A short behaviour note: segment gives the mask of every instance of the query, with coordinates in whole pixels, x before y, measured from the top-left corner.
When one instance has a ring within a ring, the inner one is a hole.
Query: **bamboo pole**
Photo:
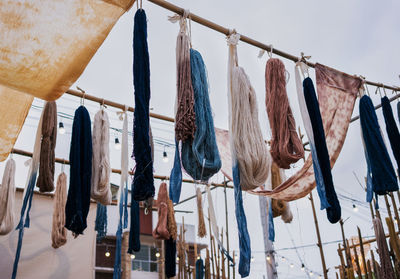
[[[391,208],[390,205],[388,201],[387,195],[385,193],[384,198],[385,202],[388,213],[388,215],[390,218],[391,220],[392,218]]]
[[[380,219],[381,221],[382,219],[381,218],[380,211],[376,206],[376,201],[374,197],[373,200],[373,201],[375,209],[375,213],[376,217]]]
[[[298,57],[280,50],[272,47],[272,45],[267,45],[253,39],[242,34],[240,34],[240,40],[246,43],[273,53],[277,55],[296,62],[302,59],[302,57]],[[191,20],[211,29],[212,29],[227,36],[231,34],[231,30],[218,24],[192,13],[189,13],[188,16]],[[148,0],[150,2],[180,15],[184,15],[185,9],[170,3],[164,0]],[[385,88],[390,90],[399,91],[399,88],[382,84],[383,83],[372,82],[365,79],[365,83],[371,85]],[[315,67],[315,64],[308,61],[304,61],[307,65],[311,67]]]
[[[370,253],[371,252],[372,265],[374,273],[375,278],[378,279],[379,279],[379,267],[377,265],[377,261],[376,263],[375,258],[373,250],[371,249]]]
[[[359,278],[362,278],[362,273],[359,261],[359,259],[356,247],[354,244],[354,242],[352,239],[353,248],[354,258],[355,256],[355,261],[357,269],[356,271]]]
[[[341,248],[341,245],[342,244],[338,243],[338,248],[337,250],[339,257],[341,265],[342,268],[345,269],[346,265],[344,261],[344,259]]]
[[[309,199],[311,203],[314,220],[316,231],[318,243],[317,245],[319,248],[322,266],[323,270],[324,278],[327,279],[328,279],[327,271],[326,266],[324,255],[323,248],[321,240],[318,222],[316,214],[312,192],[310,192],[309,197],[310,195]]]
[[[226,234],[227,252],[229,256],[230,254],[229,237],[229,230],[228,213],[227,199],[226,184],[227,184],[225,176],[224,177],[224,183],[225,185],[224,189],[225,207],[225,212],[226,230]],[[227,257],[227,264],[228,278],[230,279],[230,272],[229,257]]]
[[[389,194],[391,198],[393,209],[393,210],[395,214],[395,219],[397,222],[398,229],[400,232],[400,219],[398,209],[395,198],[393,194],[393,192],[390,192]]]
[[[215,237],[213,237],[213,239],[214,253],[216,260],[216,270],[217,274],[216,278],[219,279],[220,279],[220,255],[217,249],[215,242]]]
[[[348,249],[346,247],[346,240],[344,230],[344,223],[343,219],[340,219],[339,223],[341,227],[341,231],[343,243],[343,245],[346,257],[346,263],[347,263],[346,267],[350,267],[352,265],[351,260],[351,256],[349,252],[348,254]]]
[[[235,279],[236,270],[235,266],[236,268],[235,250],[233,252],[233,279]]]
[[[213,236],[211,230],[210,217],[209,219],[210,214],[209,212],[208,217],[209,228],[210,244],[210,252],[211,252],[210,254],[212,270],[213,278],[215,278],[215,271],[214,264],[213,249],[212,240]]]
[[[162,273],[161,278],[164,279],[165,279],[165,240],[162,240],[161,243],[162,248],[160,249],[162,249],[161,258],[161,267]]]
[[[369,279],[373,279],[372,272],[371,263],[369,259],[367,262],[367,278]]]
[[[25,151],[20,149],[13,148],[11,152],[11,153],[16,154],[27,157],[32,157],[32,152]],[[68,165],[70,164],[69,160],[61,158],[55,158],[55,162],[58,163]],[[210,185],[217,187],[221,187],[232,188],[233,190],[233,186],[229,185],[225,185],[224,183],[210,183]],[[154,179],[165,180],[169,180],[170,178],[171,177],[154,174]],[[182,179],[182,182],[187,183],[198,184],[198,182],[190,179]],[[121,170],[112,168],[111,171],[112,173],[121,174]],[[129,171],[129,174],[131,175],[135,174],[131,171]],[[190,198],[180,202],[179,204],[190,199]],[[210,189],[214,189],[214,187]],[[205,191],[203,191],[204,195]]]
[[[225,257],[223,252],[221,248],[220,250],[221,260],[221,267],[222,279],[226,279],[225,272]],[[224,236],[223,232],[223,228],[222,227],[221,234],[221,243],[223,243],[223,236]]]
[[[196,267],[196,263],[198,256],[197,247],[197,243],[194,243],[194,262],[195,264],[193,270],[193,278],[196,278],[196,274],[197,272]]]
[[[360,247],[361,255],[363,263],[363,265],[365,273],[367,273],[366,267],[367,268],[366,264],[366,260],[364,250],[363,241],[361,231],[359,227],[357,226],[358,235],[359,239],[359,243]]]

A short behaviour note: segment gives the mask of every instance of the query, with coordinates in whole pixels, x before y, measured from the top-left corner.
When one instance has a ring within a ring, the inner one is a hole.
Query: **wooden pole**
[[[229,256],[230,254],[229,235],[229,230],[228,213],[227,199],[226,184],[227,184],[225,176],[224,177],[224,189],[225,207],[226,230],[226,234],[227,252]],[[230,270],[229,259],[227,256],[227,264],[228,264],[227,268],[228,274],[228,278],[230,279]],[[223,243],[222,239],[221,242]]]
[[[363,241],[361,231],[359,227],[357,226],[358,235],[359,239],[359,242],[361,254],[362,259],[363,263],[364,271],[367,275],[367,267],[365,255],[364,250]]]
[[[213,278],[215,278],[215,274],[214,261],[214,257],[212,241],[213,237],[211,230],[210,217],[208,217],[209,229],[210,245],[210,254],[212,270]],[[210,216],[210,213],[207,215]]]
[[[195,265],[194,263],[193,273],[193,277],[196,278],[196,271],[197,273],[196,267],[196,263],[198,255],[197,247],[197,243],[194,243],[194,261]]]
[[[235,279],[236,270],[235,266],[236,267],[235,251],[233,251],[233,279]]]
[[[240,40],[246,43],[254,46],[258,48],[266,50],[273,53],[277,55],[296,62],[302,58],[282,51],[278,49],[274,48],[270,45],[267,45],[260,42],[244,35],[240,33]],[[189,12],[188,16],[191,20],[225,35],[226,36],[230,35],[231,30],[211,21]],[[148,0],[151,2],[159,6],[183,16],[185,9],[168,2],[164,0]],[[385,85],[381,83],[373,82],[366,80],[364,82],[371,85],[384,88],[396,91],[400,90],[397,87]],[[305,61],[306,64],[311,67],[315,67],[315,64],[308,61]]]
[[[222,279],[226,279],[225,272],[225,259],[222,249],[220,249],[221,259],[221,267],[222,275]],[[221,243],[223,243],[223,236],[224,236],[223,232],[223,228],[222,227],[221,236]]]
[[[376,263],[375,258],[373,250],[371,249],[370,253],[371,252],[372,265],[374,273],[376,279],[379,279],[379,267],[377,265],[377,261]]]
[[[359,259],[356,247],[354,244],[354,241],[352,240],[353,247],[353,251],[355,259],[357,270],[357,274],[359,278],[362,278],[362,273],[359,261]]]
[[[340,219],[339,224],[340,222],[342,237],[343,245],[346,257],[346,267],[350,267],[352,264],[351,260],[351,256],[349,252],[348,254],[348,250],[346,246],[346,240],[344,230],[344,223],[343,219]]]
[[[391,198],[393,209],[393,210],[395,214],[395,219],[397,223],[398,229],[400,232],[400,219],[398,209],[395,198],[392,192],[389,193],[389,194]]]
[[[213,237],[214,255],[215,253],[216,261],[216,267],[217,277],[215,278],[220,279],[220,255],[218,249],[217,251],[217,247],[215,243],[215,237]]]
[[[161,278],[164,279],[165,279],[165,240],[162,240],[161,243],[162,248],[160,249],[162,249],[161,258],[161,267],[162,273]]]
[[[337,250],[341,264],[341,266],[344,270],[346,267],[346,263],[345,265],[344,258],[342,252],[341,245],[342,244],[338,243],[338,250]]]
[[[387,195],[385,193],[384,198],[385,202],[388,213],[388,215],[390,218],[391,219],[392,219],[392,215],[390,205],[388,201]]]
[[[324,278],[327,279],[328,279],[327,271],[326,266],[325,260],[322,243],[320,235],[319,227],[315,209],[314,202],[312,194],[312,192],[310,192],[309,199],[311,203],[314,220],[316,231],[318,243],[317,245],[319,248],[322,266],[323,270]]]
[[[373,201],[375,209],[375,213],[376,217],[380,219],[381,220],[382,220],[381,217],[379,209],[376,208],[376,201],[374,197],[373,200]]]
[[[371,263],[369,259],[367,262],[367,278],[369,279],[373,279],[372,272]]]

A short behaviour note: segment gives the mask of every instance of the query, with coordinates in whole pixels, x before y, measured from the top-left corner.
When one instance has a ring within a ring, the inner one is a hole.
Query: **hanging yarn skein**
[[[54,189],[54,182],[55,160],[55,151],[57,135],[57,106],[55,101],[45,103],[44,110],[42,129],[42,136],[40,156],[39,173],[37,184],[39,188],[40,192],[52,192]]]
[[[188,34],[187,35],[186,10],[185,15],[180,18],[180,30],[177,37],[176,52],[177,76],[177,89],[176,104],[175,127],[175,136],[176,140],[184,142],[187,140],[191,141],[194,138],[196,127],[194,101],[194,93],[191,76],[191,63],[189,47],[190,41]]]
[[[93,153],[92,158],[92,167],[91,190],[91,198],[103,205],[107,205],[111,204],[112,194],[111,195],[110,179],[111,171],[110,162],[109,139],[109,118],[103,107],[96,113],[93,123],[92,144]]]
[[[372,176],[372,187],[374,192],[379,195],[383,195],[389,192],[396,191],[399,189],[395,172],[385,145],[371,98],[365,95],[360,98],[359,106],[360,120],[367,158],[367,162],[369,162]]]
[[[313,137],[315,144],[315,148],[316,154],[324,182],[326,199],[329,205],[326,209],[327,217],[331,223],[335,223],[339,221],[341,217],[341,207],[335,191],[332,177],[330,159],[327,146],[323,124],[318,102],[312,80],[308,77],[303,82],[304,96],[309,117],[311,121]]]
[[[97,231],[96,239],[99,243],[106,235],[107,233],[107,206],[102,204],[98,202],[97,205],[96,211],[95,228],[96,233]]]
[[[206,231],[206,227],[204,219],[204,215],[202,203],[202,193],[199,187],[197,187],[196,190],[197,209],[198,213],[198,234],[197,232],[198,237],[203,238],[207,235]]]
[[[297,162],[299,159],[304,158],[304,148],[296,130],[296,125],[287,95],[286,88],[285,68],[283,63],[280,59],[274,58],[270,58],[266,64],[265,76],[266,88],[266,107],[272,133],[271,144],[271,155],[274,161],[280,168],[289,169],[291,164]]]
[[[171,238],[175,241],[177,238],[177,224],[176,224],[174,208],[172,201],[168,198],[167,202],[168,208],[167,223],[167,227],[168,231],[170,234]]]
[[[176,242],[172,237],[165,241],[165,274],[167,278],[172,278],[176,276]]]
[[[203,261],[200,257],[198,260],[197,259],[195,264],[196,266],[196,279],[204,279],[204,266]]]
[[[129,167],[128,144],[128,123],[126,110],[119,116],[123,117],[123,124],[121,146],[121,169],[120,184],[117,195],[118,199],[118,214],[119,212],[118,226],[116,234],[116,245],[114,267],[113,275],[113,279],[120,279],[122,274],[121,263],[121,259],[122,237],[123,229],[127,228],[128,222],[127,200],[128,192],[128,171]],[[132,203],[131,207],[136,206]]]
[[[167,221],[168,217],[168,199],[167,186],[165,182],[162,182],[160,186],[159,191],[157,197],[158,217],[158,221],[156,226],[152,233],[153,237],[156,239],[160,239],[167,240],[170,238],[170,234],[168,231]]]
[[[136,165],[132,187],[132,196],[135,201],[142,201],[152,199],[155,193],[153,171],[153,164],[150,140],[150,127],[149,113],[150,91],[150,67],[147,40],[147,20],[145,11],[142,9],[138,9],[135,14],[134,21],[133,48],[133,75],[135,94],[135,103],[133,135],[134,141],[133,151]]]
[[[317,188],[317,192],[319,196],[320,202],[320,209],[323,210],[330,206],[327,200],[324,180],[320,165],[319,164],[316,148],[315,146],[316,144],[314,137],[311,120],[307,108],[305,100],[303,85],[302,81],[305,78],[305,73],[308,73],[308,67],[305,63],[301,62],[297,62],[295,66],[295,77],[298,100],[299,105],[304,127],[308,138],[312,159],[315,179]],[[302,73],[303,79],[301,79],[300,72]]]
[[[65,227],[65,209],[67,197],[67,175],[63,172],[58,176],[54,198],[54,208],[52,222],[52,231],[51,235],[52,241],[52,248],[58,248],[64,245],[67,241],[67,231]]]
[[[42,111],[37,130],[35,140],[33,152],[32,157],[30,161],[30,167],[28,173],[26,185],[24,191],[22,206],[20,213],[20,220],[18,224],[16,229],[19,230],[18,235],[18,242],[13,266],[12,279],[16,279],[23,238],[25,228],[29,228],[30,224],[30,211],[32,204],[32,200],[39,166],[40,156],[41,141],[43,117],[43,111]]]
[[[377,243],[378,247],[378,252],[380,259],[380,266],[381,264],[379,278],[382,279],[388,279],[395,278],[395,277],[390,257],[389,250],[387,244],[384,230],[382,224],[381,220],[378,218],[374,218],[373,220],[373,224]]]
[[[179,149],[179,143],[180,142],[175,139],[175,151],[173,167],[170,174],[169,196],[173,203],[178,203],[180,199],[181,190],[182,182],[182,174],[181,161]]]
[[[3,173],[2,182],[0,186],[0,235],[6,235],[10,232],[15,228],[15,215],[14,211],[15,203],[15,177],[16,165],[14,160],[11,157],[7,162]]]
[[[205,65],[200,53],[194,49],[190,49],[190,59],[191,77],[194,93],[194,102],[196,129],[193,141],[189,140],[184,141],[182,145],[181,157],[183,166],[186,171],[193,179],[197,180],[206,181],[219,171],[222,165],[217,145],[211,107],[209,98],[207,77]]]
[[[384,96],[381,100],[382,107],[382,111],[384,118],[386,126],[386,129],[390,143],[391,148],[395,159],[397,164],[397,169],[399,173],[400,161],[400,134],[396,123],[394,117],[390,102],[387,96]]]
[[[87,110],[84,106],[80,106],[75,112],[72,129],[70,153],[70,185],[68,191],[67,203],[65,208],[66,214],[66,220],[65,227],[72,232],[75,237],[83,233],[87,226],[87,220],[90,204],[90,200],[92,164],[92,146],[91,125],[90,116]]]
[[[235,212],[238,228],[240,256],[239,263],[239,274],[243,277],[247,277],[250,272],[251,249],[250,243],[250,239],[247,227],[247,222],[243,206],[242,191],[243,183],[241,183],[239,170],[240,164],[245,157],[243,154],[250,156],[258,155],[262,158],[268,159],[268,152],[262,140],[261,133],[257,119],[257,107],[255,104],[255,98],[254,93],[243,70],[238,67],[237,54],[236,46],[241,36],[233,32],[228,38],[229,53],[228,64],[228,90],[229,120],[229,131],[232,160],[232,171],[234,184]],[[259,178],[263,177],[263,181],[258,181],[262,184],[266,181],[269,167],[268,160],[262,160],[264,164],[257,166],[262,170],[266,171],[266,175],[261,175]],[[251,131],[242,128],[251,127],[256,128]],[[249,125],[250,120],[254,120],[254,125]],[[207,186],[209,201],[211,196]],[[239,102],[240,97],[247,99]],[[250,150],[244,147],[250,147],[255,149]],[[251,107],[249,101],[252,101],[253,108]],[[244,169],[243,174],[249,174]],[[239,87],[239,82],[244,88]],[[246,125],[241,121],[245,121]],[[250,160],[254,158],[248,157]],[[252,185],[246,185],[247,187]]]

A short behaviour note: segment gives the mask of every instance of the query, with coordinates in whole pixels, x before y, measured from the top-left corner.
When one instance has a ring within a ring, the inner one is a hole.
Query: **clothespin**
[[[300,61],[301,61],[307,64],[307,60],[311,59],[311,56],[305,56],[304,52],[301,52],[301,57]]]
[[[383,88],[384,95],[387,96],[386,94],[385,87],[383,83],[381,83],[381,87]]]
[[[380,91],[380,86],[377,86],[376,89],[375,93],[376,95],[378,91],[380,96],[382,99],[381,89]]]
[[[82,95],[83,94],[81,98],[81,105],[84,106],[84,102],[85,94],[86,94],[85,90],[82,89],[78,86],[76,86],[77,90],[81,91]]]

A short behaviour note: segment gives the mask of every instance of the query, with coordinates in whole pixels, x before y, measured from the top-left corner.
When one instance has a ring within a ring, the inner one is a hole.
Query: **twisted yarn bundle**
[[[167,224],[167,228],[170,235],[173,240],[176,241],[177,237],[177,226],[175,216],[174,207],[172,202],[168,197],[167,203],[168,207]]]
[[[15,203],[15,177],[16,165],[14,160],[11,157],[7,162],[4,171],[1,185],[0,186],[0,235],[6,235],[10,232],[15,228],[15,215],[14,211]]]
[[[384,230],[382,224],[381,220],[378,218],[374,218],[373,220],[373,224],[377,243],[378,247],[378,252],[380,259],[380,266],[381,264],[379,278],[382,279],[388,279],[395,278],[395,275],[393,269],[387,244]]]
[[[65,227],[73,232],[74,236],[76,236],[83,233],[87,226],[87,219],[90,203],[91,180],[92,168],[92,146],[91,125],[90,116],[87,110],[84,106],[80,106],[75,112],[72,130],[70,154],[70,185],[68,191],[67,203],[65,208],[66,214],[66,220]]]
[[[304,157],[304,149],[301,141],[297,133],[295,120],[292,113],[286,91],[285,68],[283,62],[279,59],[275,58],[271,58],[267,61],[265,74],[266,82],[266,107],[272,133],[271,144],[271,155],[274,161],[280,168],[289,169],[291,164],[296,162],[300,159]]]
[[[103,108],[96,113],[93,123],[92,144],[93,153],[92,158],[92,167],[91,190],[91,198],[103,205],[107,205],[111,204],[112,194],[111,195],[110,178],[111,171],[110,162],[109,139],[109,119],[107,114]]]
[[[371,98],[366,95],[361,97],[359,105],[360,115],[360,121],[362,130],[363,138],[365,145],[367,160],[371,172],[368,174],[372,176],[372,190],[379,195],[383,195],[389,192],[398,190],[397,178],[392,164],[385,144],[383,140],[381,132],[374,107]]]
[[[160,186],[157,198],[158,214],[158,221],[156,226],[152,233],[152,234],[155,239],[162,239],[167,240],[170,238],[170,234],[168,230],[167,222],[168,218],[168,199],[167,186],[165,182],[162,182]]]
[[[147,20],[145,11],[142,9],[138,9],[135,15],[134,22],[133,47],[133,76],[135,92],[134,131],[134,144],[133,148],[136,167],[132,184],[132,196],[137,201],[142,201],[152,199],[155,193],[153,171],[153,164],[150,137],[149,105],[150,99],[150,66],[147,39]]]
[[[400,134],[396,123],[394,117],[392,109],[390,103],[390,101],[387,96],[384,96],[381,100],[382,107],[382,111],[384,118],[386,126],[386,129],[388,136],[393,155],[396,161],[398,169],[399,169],[400,165],[400,144],[399,146],[400,138]]]
[[[194,93],[192,84],[191,73],[190,53],[189,48],[190,40],[187,34],[186,21],[185,17],[180,19],[180,31],[177,37],[176,52],[177,76],[177,91],[176,104],[175,127],[175,134],[176,140],[183,142],[187,140],[191,141],[194,137],[196,127],[194,103]]]
[[[40,155],[39,174],[37,182],[40,192],[52,192],[54,189],[54,182],[55,160],[55,151],[57,135],[57,110],[56,101],[46,102],[43,113],[42,136]]]
[[[54,208],[52,220],[52,234],[51,232],[52,246],[54,248],[59,248],[67,242],[67,231],[65,227],[65,209],[67,197],[67,175],[63,172],[57,177],[57,184],[54,197]]]
[[[194,91],[194,102],[196,129],[193,140],[187,140],[182,143],[181,157],[183,166],[186,171],[193,179],[198,180],[206,181],[219,171],[222,165],[217,145],[216,140],[211,107],[209,97],[207,76],[204,62],[199,52],[191,48],[190,50],[191,79]]]

